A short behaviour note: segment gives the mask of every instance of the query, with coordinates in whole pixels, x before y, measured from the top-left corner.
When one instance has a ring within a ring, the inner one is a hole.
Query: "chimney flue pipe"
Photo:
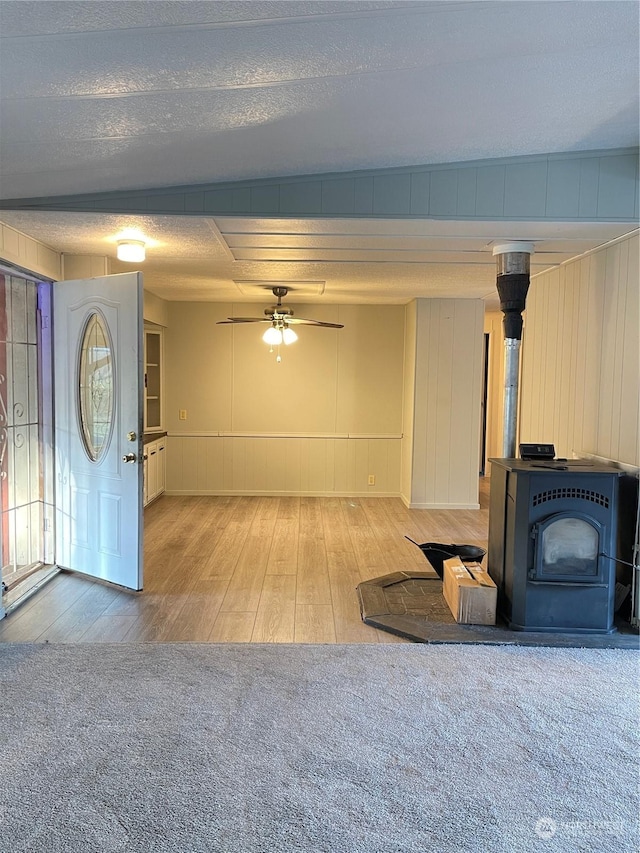
[[[497,288],[500,300],[500,307],[505,316],[503,321],[505,352],[503,436],[503,450],[502,454],[504,458],[516,458],[516,442],[518,411],[519,363],[523,321],[522,316],[530,281],[530,257],[534,250],[534,244],[527,242],[511,242],[494,245],[493,254],[496,258]]]

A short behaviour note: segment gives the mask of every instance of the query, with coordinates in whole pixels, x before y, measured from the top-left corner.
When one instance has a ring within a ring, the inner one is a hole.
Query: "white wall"
[[[533,278],[528,296],[522,352],[520,441],[554,442],[558,456],[587,453],[634,465],[640,465],[639,430],[640,343],[639,338],[639,238],[636,234]]]
[[[167,425],[169,433],[167,487],[170,492],[399,494],[400,488],[404,338],[404,306],[298,306],[296,314],[345,324],[342,330],[299,327],[297,343],[281,349],[282,361],[279,365],[260,338],[264,328],[253,324],[217,326],[216,321],[231,316],[262,316],[264,305],[169,302],[169,326],[165,334]],[[187,410],[187,421],[179,420],[180,409]],[[367,484],[372,473],[376,484]]]
[[[412,479],[410,506],[417,508],[478,508],[478,486],[483,325],[484,306],[482,300],[418,299],[417,309]]]

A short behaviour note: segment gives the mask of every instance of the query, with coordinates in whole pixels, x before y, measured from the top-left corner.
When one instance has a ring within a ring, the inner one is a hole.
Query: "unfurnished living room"
[[[634,0],[380,0],[192,0],[0,0],[0,723],[0,850],[29,852],[324,853],[633,853],[639,846],[640,442],[640,8]]]

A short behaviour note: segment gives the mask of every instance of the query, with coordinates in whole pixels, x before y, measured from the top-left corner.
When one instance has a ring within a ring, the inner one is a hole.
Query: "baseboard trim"
[[[468,504],[446,503],[406,503],[407,507],[410,509],[444,510],[480,510],[480,503]]]
[[[453,510],[480,510],[480,504],[432,503],[410,503],[405,496],[397,492],[347,491],[332,491],[258,490],[180,490],[168,489],[163,493],[168,496],[258,496],[271,497],[288,496],[310,497],[399,498],[406,507],[410,509]]]
[[[356,497],[379,498],[397,498],[401,496],[396,492],[369,492],[347,491],[306,491],[284,490],[280,491],[272,490],[224,490],[166,490],[163,495],[170,496],[253,496],[276,497],[284,496],[317,497]]]

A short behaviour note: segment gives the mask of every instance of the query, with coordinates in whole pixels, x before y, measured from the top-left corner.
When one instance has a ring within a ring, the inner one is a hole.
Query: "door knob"
[[[128,463],[134,463],[137,461],[137,457],[135,453],[128,453],[122,457],[123,462]]]

